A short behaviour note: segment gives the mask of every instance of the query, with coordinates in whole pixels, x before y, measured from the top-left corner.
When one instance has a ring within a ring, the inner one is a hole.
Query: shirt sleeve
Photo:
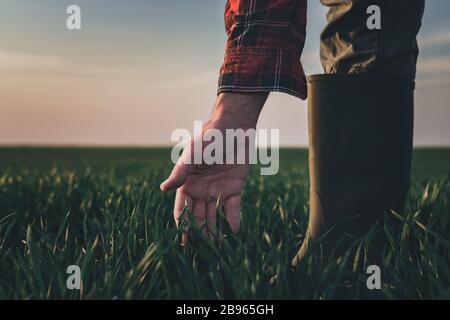
[[[218,88],[218,93],[225,92],[262,92],[275,91],[287,93],[305,100],[307,97],[306,80],[300,59],[304,46],[306,31],[306,16],[307,0],[227,0],[225,11],[225,26],[227,34],[227,40],[224,61],[221,67]]]

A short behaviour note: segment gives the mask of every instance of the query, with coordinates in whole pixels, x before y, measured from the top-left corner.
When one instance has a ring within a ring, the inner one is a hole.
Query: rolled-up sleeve
[[[275,91],[287,93],[305,100],[307,97],[306,80],[300,59],[304,46],[306,31],[306,14],[307,0],[228,0],[225,9],[225,24],[227,35],[227,40],[224,61],[220,70],[218,93],[225,92],[260,92]]]

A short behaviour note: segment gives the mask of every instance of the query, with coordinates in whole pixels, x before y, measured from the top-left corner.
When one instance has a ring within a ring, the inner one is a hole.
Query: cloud
[[[32,70],[40,72],[50,70],[56,70],[64,68],[65,64],[64,60],[56,56],[35,54],[14,52],[7,51],[0,47],[0,70],[6,71],[23,70]]]
[[[419,47],[422,49],[426,49],[437,46],[446,45],[450,44],[450,30],[445,30],[447,31],[435,32],[431,34],[423,35],[419,35]]]
[[[0,70],[10,75],[20,74],[45,76],[49,76],[94,77],[103,77],[107,78],[120,77],[142,77],[148,74],[148,69],[128,66],[124,65],[117,65],[109,66],[84,63],[74,62],[64,57],[54,55],[46,54],[26,53],[9,51],[0,47]]]
[[[444,74],[450,74],[450,56],[441,56],[439,57],[431,57],[427,58],[419,59],[418,66],[418,72],[423,75],[431,76],[432,75],[434,76]]]
[[[417,66],[417,71],[418,85],[422,87],[434,86],[446,84],[450,83],[450,55],[445,56],[435,57],[419,58]]]
[[[4,78],[13,77],[27,78],[33,81],[39,81],[40,78],[60,78],[73,79],[78,78],[94,80],[98,79],[102,81],[119,81],[123,82],[134,81],[144,83],[149,86],[149,89],[158,90],[190,89],[194,88],[209,87],[209,84],[216,84],[218,77],[218,67],[214,68],[206,67],[201,69],[191,68],[171,68],[167,65],[155,66],[148,64],[144,62],[140,65],[118,64],[99,65],[92,62],[83,63],[78,61],[74,61],[69,58],[55,55],[15,52],[6,50],[0,46],[0,71],[4,76]]]

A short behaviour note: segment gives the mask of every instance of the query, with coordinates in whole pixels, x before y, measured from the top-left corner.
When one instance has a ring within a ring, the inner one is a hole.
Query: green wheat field
[[[450,299],[450,149],[417,149],[414,154],[411,187],[406,213],[400,218],[401,230],[395,234],[387,223],[382,228],[389,240],[380,265],[382,290],[368,290],[366,284],[367,248],[370,244],[370,237],[355,240],[355,249],[339,259],[323,262],[311,253],[296,270],[291,270],[289,263],[306,233],[308,208],[308,178],[307,151],[300,149],[282,149],[280,155],[281,166],[278,175],[261,177],[255,166],[243,195],[241,229],[236,236],[230,235],[224,223],[222,240],[215,242],[205,238],[199,230],[191,229],[189,246],[179,246],[180,232],[176,229],[172,215],[173,193],[165,194],[159,191],[159,184],[171,170],[170,149],[107,148],[0,148],[0,299],[340,299]],[[77,265],[81,267],[82,290],[69,290],[66,286],[68,265]],[[269,281],[275,273],[278,281]]]

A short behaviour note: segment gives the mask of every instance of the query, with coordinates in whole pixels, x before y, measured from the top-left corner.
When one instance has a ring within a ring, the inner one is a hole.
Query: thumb
[[[165,181],[161,183],[160,188],[161,190],[165,192],[174,190],[182,186],[186,181],[189,175],[192,170],[191,166],[183,163],[177,163],[174,167],[170,175],[169,176]]]

